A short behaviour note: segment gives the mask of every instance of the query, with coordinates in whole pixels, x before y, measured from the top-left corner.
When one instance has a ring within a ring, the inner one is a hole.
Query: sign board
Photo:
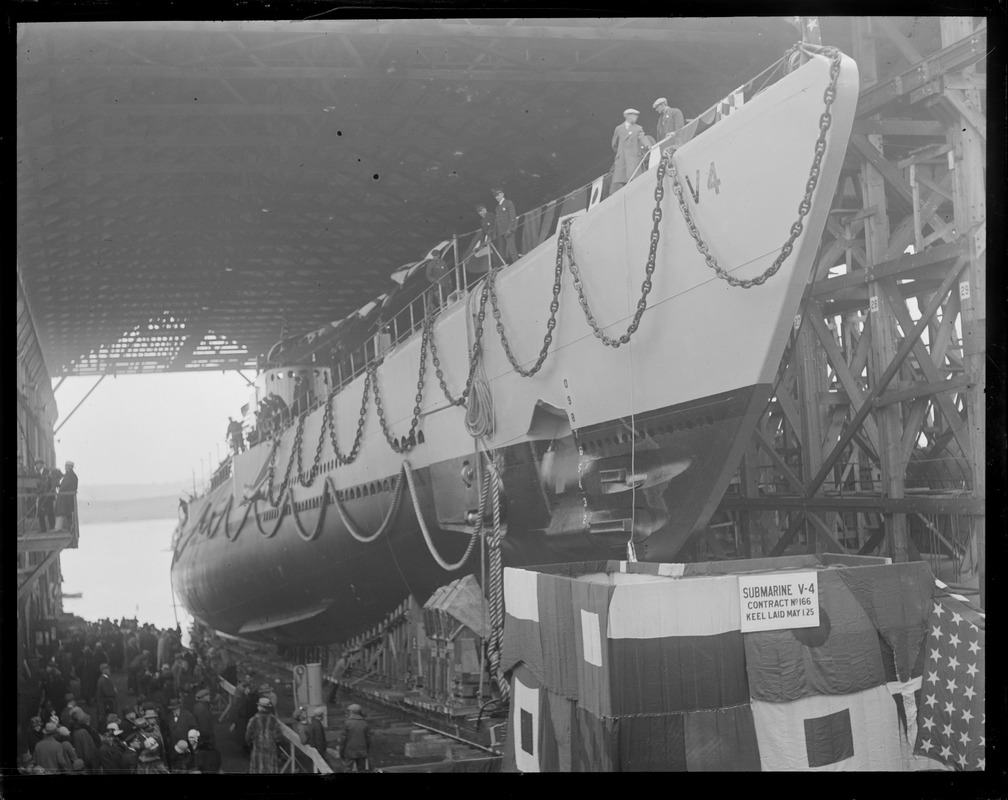
[[[741,619],[741,629],[742,633],[771,630],[816,627],[820,624],[817,571],[738,576]]]

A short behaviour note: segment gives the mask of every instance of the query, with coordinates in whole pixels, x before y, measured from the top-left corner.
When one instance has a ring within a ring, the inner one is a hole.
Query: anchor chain
[[[832,124],[831,108],[835,98],[841,58],[840,51],[832,47],[821,48],[809,45],[801,45],[804,50],[830,57],[830,82],[823,94],[824,110],[819,119],[819,134],[815,144],[815,151],[804,194],[798,209],[798,217],[791,227],[789,236],[772,264],[761,274],[753,278],[745,279],[736,278],[721,266],[709,251],[708,245],[699,232],[687,205],[675,162],[669,156],[669,165],[673,191],[677,197],[679,207],[690,234],[700,253],[704,256],[707,267],[713,270],[717,277],[735,287],[748,288],[763,284],[769,278],[776,274],[784,262],[792,252],[794,243],[805,227],[803,221],[811,209],[812,195],[818,183],[822,159],[825,153],[826,135]]]
[[[395,452],[400,454],[409,452],[416,445],[416,431],[419,421],[425,381],[428,343],[429,335],[429,325],[425,322],[422,328],[422,334],[420,352],[420,361],[414,407],[408,435],[404,436],[404,440],[401,445],[390,432],[386,420],[379,387],[377,372],[380,362],[373,363],[369,368],[371,376],[374,398],[377,413],[384,436],[389,445]]]
[[[663,216],[662,203],[665,195],[664,180],[668,166],[671,162],[671,151],[666,151],[658,165],[656,185],[654,193],[655,207],[652,213],[653,227],[651,232],[648,257],[645,268],[645,278],[641,286],[641,296],[638,301],[635,313],[625,333],[615,339],[605,334],[595,319],[584,291],[579,269],[574,257],[570,232],[571,219],[565,221],[558,236],[558,267],[561,262],[562,252],[567,254],[568,264],[583,312],[595,336],[606,346],[617,348],[629,342],[633,334],[637,331],[643,314],[646,309],[648,296],[652,289],[652,278],[656,265],[657,248],[660,238],[659,226]]]
[[[481,345],[484,330],[483,326],[486,313],[486,304],[489,294],[489,283],[484,283],[481,293],[478,313],[476,317],[476,325],[473,345],[470,353],[467,377],[464,390],[458,398],[452,396],[447,386],[438,354],[433,329],[433,315],[429,320],[425,320],[425,324],[430,325],[429,344],[436,376],[446,399],[454,406],[461,406],[465,405],[471,390],[476,370],[480,361]]]

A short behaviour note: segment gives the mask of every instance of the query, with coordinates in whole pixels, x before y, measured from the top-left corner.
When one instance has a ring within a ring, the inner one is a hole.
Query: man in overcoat
[[[610,194],[614,193],[624,186],[634,175],[642,156],[648,149],[647,139],[642,127],[636,123],[639,113],[636,109],[629,108],[624,111],[624,122],[616,127],[614,131],[611,145],[615,155],[614,169],[611,186]]]

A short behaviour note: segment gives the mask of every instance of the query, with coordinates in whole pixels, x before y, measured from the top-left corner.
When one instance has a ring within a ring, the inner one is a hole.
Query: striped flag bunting
[[[930,707],[925,635],[948,598],[935,599],[936,586],[926,563],[887,565],[883,559],[806,556],[711,564],[643,564],[613,561],[549,566],[539,571],[508,568],[504,572],[505,629],[501,667],[511,675],[513,696],[505,767],[521,771],[906,770],[944,768],[949,759],[965,757],[967,768],[982,768],[982,675],[969,684],[944,673],[982,670],[982,619],[974,632],[962,613],[956,623],[974,635],[980,657],[963,662],[973,640],[951,642],[951,613],[941,622],[942,700],[956,720],[940,721]],[[779,571],[817,571],[819,627],[741,633],[738,573]],[[947,756],[938,761],[925,742]]]

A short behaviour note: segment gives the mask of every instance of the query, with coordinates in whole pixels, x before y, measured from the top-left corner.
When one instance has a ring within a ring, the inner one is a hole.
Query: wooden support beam
[[[885,514],[922,512],[935,514],[968,515],[982,514],[985,506],[984,498],[975,496],[916,495],[902,498],[893,498],[880,495],[832,495],[808,497],[770,494],[751,498],[738,495],[726,495],[722,503],[723,509],[780,510],[829,511],[840,513],[863,511],[874,511]]]
[[[953,431],[963,453],[968,456],[970,452],[970,440],[959,412],[949,396],[937,393],[935,400]],[[914,324],[901,296],[897,303],[898,291],[894,278],[884,278],[878,285],[888,298],[897,322],[905,330],[909,330]],[[912,343],[912,351],[925,378],[931,382],[938,382],[944,379],[935,364],[925,345],[918,339]],[[962,257],[958,263],[966,263],[966,258]],[[944,301],[944,294],[940,299]]]
[[[979,107],[975,107],[967,98],[971,92],[950,89],[946,88],[944,95],[945,99],[952,105],[973,129],[976,134],[986,142],[986,117],[981,112]]]
[[[885,393],[877,398],[874,402],[876,407],[902,402],[923,397],[927,397],[944,392],[953,392],[958,390],[974,388],[975,384],[964,374],[949,380],[917,383],[902,389]]]
[[[968,262],[964,284],[959,287],[963,344],[963,363],[966,373],[974,378],[977,386],[966,395],[969,446],[966,450],[971,463],[974,495],[985,496],[986,478],[986,337],[986,280],[985,243],[981,231],[986,222],[986,198],[984,141],[972,124],[952,126],[948,135],[953,151],[959,155],[954,172],[954,204],[957,229],[967,234]],[[973,17],[942,17],[940,21],[941,41],[946,50],[954,47],[973,46],[981,31],[973,31]],[[986,592],[985,517],[981,515],[974,519],[974,536],[977,544],[980,597],[980,606],[985,606]],[[978,89],[966,89],[963,102],[976,109],[981,109]],[[976,68],[959,67],[967,75],[973,74]],[[1003,410],[1003,395],[999,399]]]
[[[882,82],[873,81],[862,89],[858,100],[857,117],[863,117],[877,113],[885,106],[900,99],[934,79],[949,72],[957,72],[986,58],[987,46],[987,28],[984,26],[965,37],[946,46],[917,64]]]
[[[912,207],[913,195],[911,187],[904,179],[900,170],[883,156],[878,147],[869,142],[869,137],[861,135],[851,135],[851,144],[858,153],[875,167],[888,184],[906,204],[908,207]],[[874,200],[873,204],[885,207],[885,202],[883,198]]]
[[[757,427],[754,431],[754,438],[776,467],[783,475],[791,487],[796,491],[802,491],[803,485],[801,480],[791,469],[783,459],[776,451],[772,443],[761,433]]]
[[[957,281],[965,266],[964,257],[952,269],[933,299],[923,311],[921,319],[907,334],[900,345],[895,356],[875,382],[862,405],[833,449],[825,458],[823,466],[805,487],[805,494],[810,497],[817,491],[843,451],[847,446],[873,406],[874,399],[883,393],[905,360],[952,285]]]
[[[945,126],[942,122],[933,120],[895,119],[869,119],[858,119],[854,124],[852,132],[860,135],[879,134],[877,135],[896,136],[944,137]]]
[[[778,557],[782,555],[795,536],[805,523],[804,511],[801,513],[794,514],[794,519],[772,548],[769,555],[771,557]]]
[[[39,564],[31,574],[23,583],[19,584],[17,591],[17,601],[20,602],[29,595],[36,582],[45,574],[49,567],[60,555],[62,549],[55,549]]]

